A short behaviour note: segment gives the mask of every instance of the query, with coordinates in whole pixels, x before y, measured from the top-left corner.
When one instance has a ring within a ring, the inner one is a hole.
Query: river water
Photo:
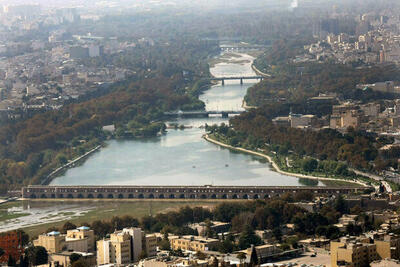
[[[297,178],[281,175],[271,170],[269,164],[264,159],[241,153],[233,152],[205,141],[201,137],[205,130],[198,127],[202,125],[226,122],[228,120],[215,117],[206,119],[178,119],[176,123],[193,126],[193,128],[182,130],[168,130],[167,134],[159,137],[142,140],[112,140],[108,142],[106,147],[95,153],[80,166],[67,170],[65,174],[53,180],[51,185],[191,185],[238,185],[289,186],[302,185]],[[199,98],[205,102],[207,110],[242,110],[242,101],[248,87],[258,81],[246,80],[242,86],[239,81],[226,81],[224,87],[220,84],[213,86]],[[215,77],[230,76],[251,76],[255,74],[251,68],[252,57],[245,54],[235,54],[235,56],[228,58],[212,67],[211,72]]]

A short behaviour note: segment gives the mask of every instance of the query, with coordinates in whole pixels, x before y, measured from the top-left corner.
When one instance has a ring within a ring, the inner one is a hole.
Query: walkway
[[[275,170],[279,173],[284,175],[296,177],[323,181],[341,181],[358,184],[363,186],[366,187],[371,187],[368,185],[360,181],[354,180],[337,179],[333,178],[327,178],[319,177],[308,175],[293,173],[287,172],[280,169],[279,167],[271,157],[265,154],[242,148],[234,147],[221,142],[215,140],[211,138],[207,135],[204,135],[203,138],[208,141],[215,144],[229,149],[251,154],[259,156],[267,159],[272,165]]]

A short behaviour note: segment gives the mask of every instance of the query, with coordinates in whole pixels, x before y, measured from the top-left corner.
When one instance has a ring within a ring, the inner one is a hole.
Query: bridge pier
[[[225,84],[225,80],[224,79],[220,80],[222,81],[222,86],[226,85]]]
[[[228,118],[229,116],[230,115],[226,112],[222,112],[222,114],[221,112],[222,118]]]
[[[243,85],[243,78],[240,79],[240,84]]]

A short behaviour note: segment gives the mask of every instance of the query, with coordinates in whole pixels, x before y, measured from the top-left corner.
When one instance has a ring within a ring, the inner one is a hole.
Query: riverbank
[[[258,69],[254,64],[253,62],[251,66],[251,67],[255,73],[257,73],[259,75],[263,76],[267,78],[270,78],[271,76],[270,74],[266,73],[263,72]]]
[[[85,159],[92,154],[97,151],[103,146],[101,145],[99,145],[84,154],[74,159],[62,166],[58,168],[53,171],[47,176],[45,180],[43,180],[41,184],[44,185],[49,184],[55,176],[56,176],[65,170],[71,167],[74,167],[75,163],[77,163],[80,161]]]
[[[284,171],[279,168],[279,167],[271,157],[263,153],[258,152],[238,147],[234,147],[230,145],[221,142],[213,139],[207,134],[206,134],[202,137],[207,141],[222,147],[228,148],[228,149],[237,151],[254,155],[259,156],[268,160],[271,164],[275,171],[281,174],[294,177],[300,178],[304,178],[313,180],[324,181],[338,181],[351,183],[361,185],[365,187],[369,187],[370,186],[360,181],[356,181],[341,179],[329,178],[323,177],[319,177],[308,175],[293,173]]]

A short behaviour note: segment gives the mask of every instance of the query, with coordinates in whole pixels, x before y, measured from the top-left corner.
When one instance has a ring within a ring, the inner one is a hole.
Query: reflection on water
[[[180,130],[169,130],[167,134],[160,137],[143,140],[127,140],[119,141],[113,140],[108,142],[108,146],[95,153],[81,166],[68,170],[63,176],[59,177],[52,182],[53,185],[116,185],[120,184],[133,185],[204,185],[208,184],[219,185],[280,185],[284,186],[293,185],[303,185],[297,178],[281,175],[271,170],[269,166],[264,159],[241,153],[234,152],[204,141],[201,137],[204,133],[204,129],[200,129],[205,123],[210,124],[227,122],[227,119],[213,118],[206,119],[178,119],[176,123],[194,126],[190,129]],[[240,110],[243,98],[250,83],[240,85],[240,81],[226,81],[225,86],[215,85],[200,97],[206,104],[207,110]],[[210,70],[214,76],[236,76],[240,75],[247,76],[254,75],[250,63],[234,64],[220,63]],[[249,55],[244,55],[244,59],[252,59]]]

